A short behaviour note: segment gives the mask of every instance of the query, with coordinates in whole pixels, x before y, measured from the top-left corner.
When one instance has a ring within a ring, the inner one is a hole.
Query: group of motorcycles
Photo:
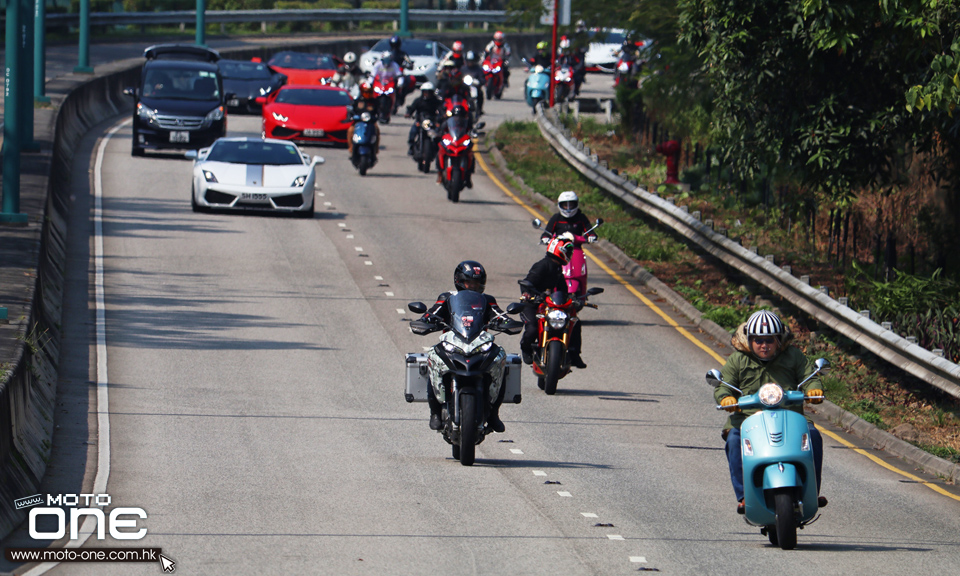
[[[523,323],[501,317],[485,325],[473,321],[485,309],[486,303],[479,293],[463,289],[449,299],[451,324],[418,325],[422,334],[444,329],[441,339],[428,354],[407,354],[406,401],[427,401],[428,386],[437,400],[443,404],[441,435],[452,448],[453,457],[467,467],[474,463],[475,447],[492,431],[487,422],[491,400],[502,394],[504,403],[520,403],[520,356],[507,353],[494,342],[493,332],[519,334]],[[534,349],[532,368],[538,379],[538,387],[550,396],[556,392],[558,381],[571,372],[571,363],[567,353],[571,333],[579,320],[577,311],[585,307],[597,308],[587,298],[604,292],[601,287],[587,288],[587,268],[582,246],[588,239],[584,236],[574,236],[574,253],[563,269],[568,292],[542,293],[529,286],[524,287],[525,291],[535,294],[534,303],[537,307],[537,343]],[[515,301],[506,307],[506,315],[519,314],[525,305]],[[410,302],[408,310],[422,315],[428,308],[421,302]],[[532,223],[538,230],[543,225],[538,218]],[[603,223],[601,218],[585,235]]]

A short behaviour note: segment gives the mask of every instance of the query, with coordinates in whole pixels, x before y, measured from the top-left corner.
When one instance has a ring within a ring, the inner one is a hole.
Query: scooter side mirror
[[[595,227],[597,227],[603,224],[604,222],[605,221],[601,218],[597,218],[595,222]]]
[[[714,388],[718,388],[722,383],[722,377],[720,371],[716,369],[710,369],[706,374],[705,378],[707,384]]]
[[[817,370],[825,373],[829,371],[831,367],[830,363],[827,359],[823,358],[819,358],[815,360],[815,365]]]
[[[525,307],[522,303],[514,302],[507,306],[506,311],[509,314],[517,314],[523,311]]]
[[[421,314],[425,313],[427,309],[424,303],[417,301],[419,302],[412,302],[408,303],[408,309],[412,312],[416,313]]]
[[[604,288],[598,287],[592,287],[594,288],[589,288],[586,293],[589,296],[600,294],[604,292]]]
[[[542,221],[538,218],[534,218],[531,223],[534,228],[539,229],[540,229],[542,225]]]

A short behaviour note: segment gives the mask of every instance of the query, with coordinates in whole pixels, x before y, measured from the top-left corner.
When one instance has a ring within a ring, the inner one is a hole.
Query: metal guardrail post
[[[3,155],[3,167],[2,212],[0,212],[0,224],[27,225],[27,215],[20,212],[20,115],[19,108],[21,104],[19,96],[20,84],[19,72],[21,40],[19,32],[21,24],[19,0],[7,1],[6,17],[5,66],[5,105]]]
[[[92,73],[93,69],[89,64],[90,21],[90,0],[79,0],[80,8],[79,38],[78,53],[78,66],[74,68],[74,72],[81,73]]]
[[[196,26],[195,43],[200,46],[205,46],[205,40],[206,0],[196,0]]]
[[[46,47],[45,38],[45,29],[46,19],[45,0],[34,0],[34,60],[33,64],[34,68],[34,86],[33,93],[35,102],[45,103],[50,102],[50,98],[45,95],[45,51]]]
[[[20,69],[19,95],[20,99],[20,125],[21,133],[20,152],[38,152],[40,148],[39,144],[34,141],[34,103],[32,95],[32,87],[34,80],[33,60],[34,56],[34,0],[20,0],[20,26],[21,32]]]

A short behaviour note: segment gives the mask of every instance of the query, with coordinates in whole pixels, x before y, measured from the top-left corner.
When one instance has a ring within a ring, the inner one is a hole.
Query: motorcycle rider
[[[357,59],[356,54],[352,52],[347,52],[343,58],[343,63],[338,68],[336,72],[331,78],[331,84],[349,90],[357,85],[362,77],[359,67],[356,63]]]
[[[536,46],[536,54],[529,59],[530,68],[533,68],[538,65],[543,66],[544,70],[549,71],[552,65],[552,61],[550,53],[550,44],[546,41],[539,41]]]
[[[586,72],[585,57],[585,50],[582,48],[575,48],[570,40],[567,36],[563,36],[560,42],[560,56],[558,59],[558,65],[568,65],[571,69],[574,82],[574,96],[579,95],[581,85],[584,81]]]
[[[421,87],[421,96],[415,99],[411,105],[407,106],[405,117],[414,117],[421,122],[426,119],[436,122],[440,115],[442,110],[442,101],[437,97],[434,85],[429,82],[425,82]],[[408,138],[408,155],[412,156],[414,152],[413,148],[416,135],[419,127],[416,121],[411,126]]]
[[[484,49],[484,55],[494,54],[498,55],[502,61],[502,69],[504,76],[504,87],[508,87],[510,74],[508,61],[513,51],[505,40],[505,36],[503,32],[498,30],[494,33],[493,38]]]
[[[452,62],[456,70],[463,67],[463,43],[457,39],[452,45],[451,50],[444,55],[438,64],[438,70],[446,70]]]
[[[450,297],[458,291],[463,290],[470,290],[483,294],[487,304],[482,316],[484,325],[489,323],[499,316],[502,323],[507,321],[504,311],[498,306],[495,297],[484,293],[487,275],[482,265],[475,261],[467,260],[458,264],[454,273],[454,280],[455,290],[443,293],[439,295],[435,304],[422,315],[420,321],[436,325],[441,320],[447,324],[451,323],[449,307],[447,303]],[[428,388],[428,402],[431,414],[429,428],[438,432],[442,426],[442,404],[434,397],[432,386]],[[501,386],[499,396],[492,401],[488,424],[496,432],[501,433],[505,431],[505,426],[499,416],[499,410],[502,403],[505,388]],[[423,335],[424,331],[411,327],[412,332]]]
[[[762,385],[771,381],[776,383],[786,390],[795,390],[797,385],[815,371],[815,367],[797,347],[791,345],[793,334],[775,313],[765,310],[759,310],[751,315],[748,320],[737,328],[731,340],[735,352],[728,358],[721,371],[723,381],[740,389],[744,395],[756,394]],[[732,485],[738,502],[737,511],[740,515],[745,513],[743,479],[742,448],[740,428],[744,420],[758,411],[754,409],[742,411],[738,408],[736,392],[725,386],[715,388],[714,397],[724,410],[731,413],[724,426],[722,436],[726,442],[726,452]],[[823,455],[823,443],[821,434],[807,416],[815,463],[818,492],[821,485],[821,474]],[[807,396],[823,396],[823,387],[818,374],[804,385],[803,389]],[[787,409],[803,414],[803,406],[791,406]],[[827,498],[818,496],[819,508],[827,505]],[[823,399],[808,399],[807,403],[821,404]]]
[[[374,65],[370,76],[375,79],[379,78],[382,84],[386,84],[397,79],[402,73],[399,65],[394,60],[392,54],[388,51],[384,51],[380,59]]]
[[[482,114],[483,110],[485,77],[482,65],[480,60],[475,52],[471,50],[466,53],[465,58],[465,63],[461,70],[462,75],[468,75],[472,77],[477,90],[477,110],[478,114]]]
[[[351,116],[359,117],[364,112],[369,112],[375,121],[378,114],[378,102],[373,90],[372,85],[369,80],[364,80],[359,87],[359,95],[353,102],[351,106]],[[355,129],[356,120],[348,127],[347,136],[348,155],[352,158],[353,144],[353,136]],[[376,146],[378,146],[380,134],[379,123],[374,122],[374,126],[376,130]]]
[[[559,212],[553,215],[545,226],[541,239],[541,243],[546,244],[554,237],[568,232],[577,236],[584,236],[589,243],[595,243],[598,238],[596,234],[592,232],[585,234],[587,230],[591,228],[591,224],[588,218],[579,209],[579,199],[575,191],[563,191],[558,198],[558,204]]]
[[[538,305],[533,302],[536,295],[529,288],[545,294],[557,292],[567,295],[566,280],[561,269],[571,258],[574,247],[572,240],[565,234],[552,239],[548,244],[544,258],[533,264],[525,278],[520,281],[522,295],[521,299],[526,305],[520,316],[525,325],[520,345],[522,359],[525,364],[531,364],[533,359],[533,348],[536,343],[538,334]],[[587,367],[580,356],[581,340],[581,322],[576,322],[573,327],[567,349],[568,357],[572,366],[582,369]],[[582,302],[575,307],[579,311],[582,307]]]
[[[389,51],[394,62],[398,64],[404,79],[403,84],[403,89],[399,91],[397,100],[399,101],[398,107],[404,104],[406,96],[415,90],[415,82],[412,76],[407,76],[403,75],[403,70],[412,70],[415,64],[409,54],[402,50],[402,41],[399,36],[393,35],[389,41]]]

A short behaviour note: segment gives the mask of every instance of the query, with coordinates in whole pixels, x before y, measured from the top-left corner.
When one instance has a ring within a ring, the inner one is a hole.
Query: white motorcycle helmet
[[[564,191],[559,196],[558,201],[558,205],[561,215],[566,218],[572,218],[579,212],[579,199],[576,193],[572,191]]]

